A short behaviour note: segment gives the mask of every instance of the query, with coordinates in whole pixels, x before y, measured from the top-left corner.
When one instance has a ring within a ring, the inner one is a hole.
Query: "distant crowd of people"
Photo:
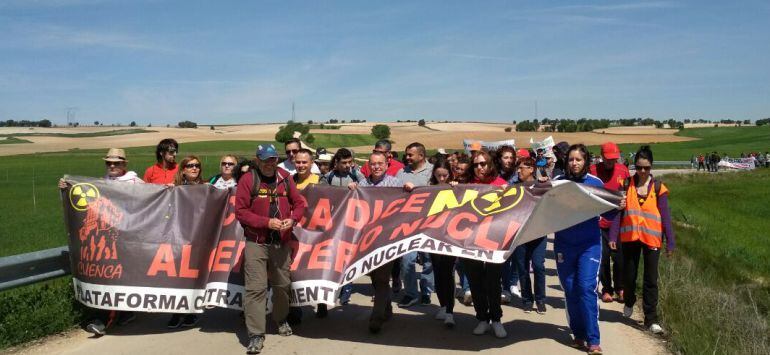
[[[204,180],[201,161],[196,155],[188,155],[178,161],[179,145],[174,139],[164,139],[156,147],[156,163],[146,169],[142,178],[128,168],[128,159],[123,149],[111,148],[103,159],[106,167],[105,179],[133,183],[153,183],[181,189],[185,185],[208,184],[218,189],[236,189],[236,217],[243,227],[246,240],[243,265],[245,281],[244,316],[250,339],[246,351],[250,354],[259,353],[265,344],[267,287],[273,290],[272,319],[277,323],[279,335],[288,336],[303,317],[301,309],[289,307],[292,228],[309,207],[300,191],[313,183],[348,189],[394,187],[409,192],[427,185],[487,184],[504,187],[520,184],[527,188],[549,186],[552,180],[566,180],[625,193],[619,208],[555,233],[553,246],[558,276],[565,294],[567,319],[573,335],[572,346],[593,354],[601,354],[598,301],[625,303],[624,315],[631,317],[636,301],[636,279],[640,264],[644,264],[642,292],[644,323],[652,333],[663,333],[657,315],[658,281],[658,260],[664,245],[668,255],[674,250],[674,236],[668,204],[668,188],[652,175],[653,153],[646,145],[633,155],[634,175],[619,160],[622,154],[615,143],[607,143],[601,146],[601,161],[594,164],[585,145],[561,142],[552,147],[534,150],[503,146],[491,151],[476,145],[469,153],[440,151],[429,157],[426,147],[418,142],[407,145],[400,162],[387,139],[378,141],[361,166],[351,149],[341,148],[332,154],[323,149],[312,152],[295,139],[285,142],[283,159],[272,144],[259,145],[252,160],[229,155],[221,156],[219,172]],[[501,339],[508,334],[501,321],[504,303],[519,301],[518,306],[525,312],[546,313],[545,265],[547,238],[543,236],[517,247],[505,263],[498,264],[413,251],[371,273],[374,303],[368,325],[369,332],[377,333],[392,316],[392,304],[405,308],[433,303],[432,293],[436,293],[440,309],[434,316],[447,327],[455,327],[454,311],[457,300],[473,308],[478,322],[471,332],[479,336],[488,332]],[[102,336],[112,324],[125,324],[136,318],[133,312],[96,311],[86,330]],[[193,327],[199,319],[196,314],[173,314],[167,323],[168,328]],[[346,284],[339,293],[338,305],[349,304],[353,288]],[[318,305],[315,317],[324,318],[328,311],[326,305]],[[67,189],[67,183],[60,179],[59,188]]]
[[[691,159],[691,166],[698,171],[719,172],[719,162],[730,158],[727,153],[722,153],[721,155],[715,151],[711,153],[693,155]],[[766,151],[764,154],[760,152],[751,152],[749,153],[741,152],[740,158],[745,159],[750,159],[756,168],[770,168],[770,152]]]

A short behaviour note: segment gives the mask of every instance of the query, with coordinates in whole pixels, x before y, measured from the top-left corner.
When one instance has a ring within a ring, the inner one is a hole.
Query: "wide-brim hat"
[[[124,149],[116,148],[110,148],[107,153],[103,160],[107,162],[128,162]]]
[[[324,154],[320,154],[315,160],[315,162],[328,163],[330,163],[333,157],[332,155],[327,153],[322,153]]]

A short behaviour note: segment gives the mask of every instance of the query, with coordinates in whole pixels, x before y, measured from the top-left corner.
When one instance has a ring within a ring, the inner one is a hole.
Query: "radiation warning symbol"
[[[73,208],[77,211],[85,211],[90,203],[97,200],[100,196],[99,190],[93,185],[89,183],[78,183],[73,186],[70,190],[69,195],[70,202]]]
[[[524,194],[523,188],[521,186],[503,190],[498,190],[487,193],[476,198],[471,201],[471,205],[476,212],[483,216],[486,216],[503,212],[516,206],[521,200]]]

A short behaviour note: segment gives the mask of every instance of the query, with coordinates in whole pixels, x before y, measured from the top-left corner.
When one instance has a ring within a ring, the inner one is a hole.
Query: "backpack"
[[[250,170],[252,174],[253,179],[252,183],[250,205],[251,205],[256,197],[260,195],[264,196],[268,196],[272,198],[279,197],[274,191],[271,193],[267,193],[259,194],[259,188],[261,185],[261,180],[260,175],[256,168],[251,168]],[[284,195],[290,199],[289,189],[290,190],[292,185],[287,183],[286,179],[281,179],[281,183],[286,184],[285,188]],[[278,181],[278,173],[276,170],[276,181]],[[279,185],[276,184],[276,191]]]

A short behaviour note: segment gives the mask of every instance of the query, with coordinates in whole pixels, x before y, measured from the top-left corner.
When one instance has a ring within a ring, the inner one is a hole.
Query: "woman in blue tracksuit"
[[[599,216],[590,219],[568,228],[555,233],[554,249],[559,280],[565,293],[568,322],[574,337],[573,347],[582,349],[593,355],[601,354],[599,327],[598,323],[599,309],[597,289],[599,268],[601,259],[601,234],[598,222]],[[564,176],[558,177],[554,180],[568,180],[590,186],[603,187],[603,183],[599,178],[588,173],[590,164],[589,155],[586,147],[582,144],[577,144],[569,147],[567,154],[567,168]]]

